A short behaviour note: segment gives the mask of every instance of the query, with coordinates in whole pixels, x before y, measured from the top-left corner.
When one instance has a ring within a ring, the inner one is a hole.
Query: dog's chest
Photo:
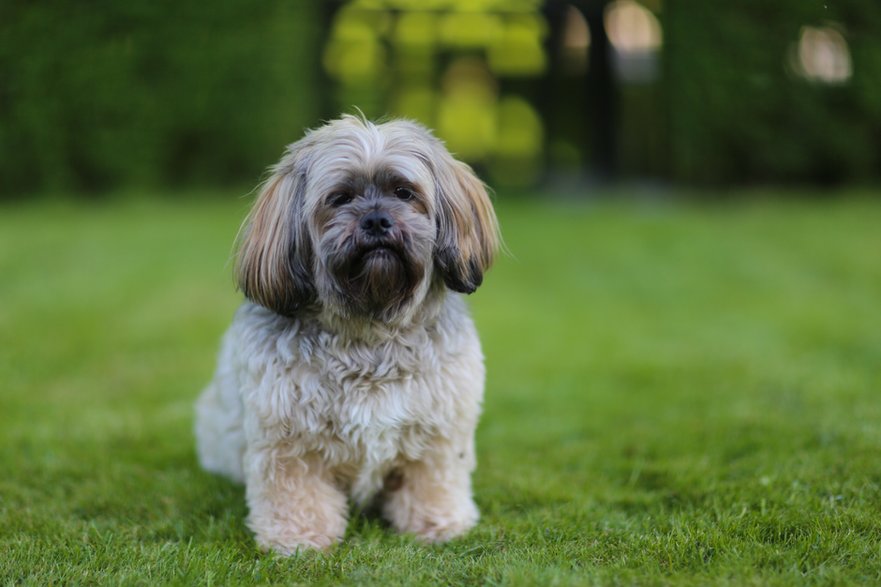
[[[390,340],[375,344],[352,343],[321,333],[312,337],[303,336],[291,341],[296,347],[280,354],[283,362],[273,410],[285,435],[321,454],[328,461],[359,466],[390,461],[400,457],[416,458],[433,433],[446,427],[450,416],[438,400],[449,395],[439,368],[438,344],[425,333],[415,334],[409,338]]]
[[[245,436],[263,445],[279,447],[288,456],[316,455],[361,502],[381,488],[384,476],[402,462],[422,460],[433,447],[448,441],[458,428],[473,421],[479,411],[483,379],[482,356],[474,329],[459,299],[451,299],[438,320],[374,339],[373,343],[360,342],[334,334],[314,323],[284,319],[253,305],[244,306],[235,333],[238,381],[244,412]]]

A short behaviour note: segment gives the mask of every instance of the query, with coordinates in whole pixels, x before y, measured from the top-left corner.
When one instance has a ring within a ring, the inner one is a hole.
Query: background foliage
[[[103,0],[86,4],[54,0],[39,3],[11,0],[0,6],[0,195],[39,190],[93,191],[119,187],[194,184],[253,183],[267,165],[278,157],[283,146],[315,121],[315,95],[310,89],[315,73],[316,33],[311,2],[219,1],[210,4],[164,0],[123,2]]]
[[[881,176],[881,6],[876,0],[756,0],[722,4],[688,0],[644,0],[642,5],[658,18],[663,36],[657,76],[639,80],[601,76],[597,63],[614,68],[618,54],[591,57],[572,70],[573,55],[559,51],[569,33],[552,16],[576,7],[589,18],[592,51],[601,44],[603,10],[614,4],[606,0],[485,2],[385,0],[318,1],[216,0],[209,8],[194,2],[98,0],[87,5],[60,1],[7,0],[0,5],[0,197],[50,191],[92,193],[119,188],[193,185],[254,184],[266,166],[306,128],[357,105],[371,116],[405,113],[437,129],[453,148],[496,182],[534,183],[560,173],[579,174],[607,158],[615,159],[618,177],[722,184],[752,182],[868,182]],[[818,83],[797,74],[792,55],[806,25],[839,30],[846,43],[854,74],[842,83]],[[599,146],[590,138],[606,125],[613,136]],[[613,102],[607,111],[596,98],[597,91]]]
[[[878,180],[881,169],[881,3],[870,0],[774,0],[751,0],[732,3],[714,3],[697,0],[671,0],[665,3],[667,38],[667,84],[671,150],[669,175],[682,180],[709,182],[789,181],[814,182]],[[844,32],[853,64],[853,77],[845,83],[830,85],[810,82],[794,73],[791,58],[801,27],[831,25]]]

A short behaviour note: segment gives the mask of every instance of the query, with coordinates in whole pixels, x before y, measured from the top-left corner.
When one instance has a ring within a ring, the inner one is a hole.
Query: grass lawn
[[[634,200],[581,204],[556,200],[511,201],[500,195],[496,203],[511,256],[501,259],[471,302],[488,356],[488,385],[474,486],[483,521],[465,539],[432,548],[389,532],[377,521],[355,516],[344,543],[329,553],[285,558],[258,553],[244,525],[243,488],[202,472],[196,464],[191,430],[193,400],[211,375],[219,340],[239,300],[230,278],[229,248],[248,203],[231,195],[211,201],[184,197],[87,205],[53,202],[0,205],[0,582],[37,584],[490,584],[535,585],[628,584],[739,585],[881,583],[881,197],[863,193],[809,201],[749,199],[711,204]]]

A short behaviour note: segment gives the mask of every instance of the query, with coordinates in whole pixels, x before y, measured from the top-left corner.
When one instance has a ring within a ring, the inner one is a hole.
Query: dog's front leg
[[[391,474],[385,492],[384,515],[398,532],[412,533],[425,542],[443,542],[463,534],[476,524],[479,514],[472,498],[471,483],[471,473],[475,466],[473,440],[462,441],[438,440],[432,444],[425,455],[417,461],[407,462]]]
[[[290,555],[303,548],[325,549],[342,539],[346,526],[347,503],[345,495],[334,485],[332,475],[318,458],[282,456],[283,452],[278,446],[249,450],[246,459],[246,495],[249,508],[248,523],[260,548]]]

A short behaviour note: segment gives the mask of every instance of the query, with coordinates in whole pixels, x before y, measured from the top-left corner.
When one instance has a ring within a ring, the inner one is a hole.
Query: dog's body
[[[483,393],[484,369],[480,343],[462,297],[449,289],[469,293],[476,289],[497,245],[497,226],[484,188],[466,166],[453,160],[439,142],[420,126],[403,121],[377,125],[347,116],[311,133],[293,146],[274,172],[250,216],[241,246],[237,268],[240,285],[250,299],[239,310],[223,342],[216,375],[197,403],[196,435],[200,459],[206,469],[245,482],[251,528],[261,546],[288,554],[301,547],[326,547],[341,539],[346,527],[347,496],[363,504],[380,495],[384,514],[395,529],[432,541],[446,540],[465,532],[478,521],[469,479],[476,463],[473,439]]]
[[[346,335],[332,334],[316,321],[292,321],[259,306],[247,303],[239,309],[222,347],[217,374],[199,401],[197,433],[203,467],[247,483],[252,525],[263,545],[286,551],[299,544],[323,547],[340,537],[345,529],[346,493],[364,505],[390,481],[383,512],[398,530],[413,532],[432,540],[442,540],[469,529],[478,518],[471,498],[469,476],[475,464],[473,433],[477,422],[484,379],[482,358],[476,333],[460,298],[451,296],[434,308],[432,317],[407,329],[372,334],[368,340],[354,340]],[[288,513],[276,520],[272,511],[261,512],[259,504],[277,489],[262,486],[271,478],[287,486],[278,505]],[[313,481],[298,478],[300,465],[316,469]],[[413,462],[427,465],[424,471],[414,469]]]

